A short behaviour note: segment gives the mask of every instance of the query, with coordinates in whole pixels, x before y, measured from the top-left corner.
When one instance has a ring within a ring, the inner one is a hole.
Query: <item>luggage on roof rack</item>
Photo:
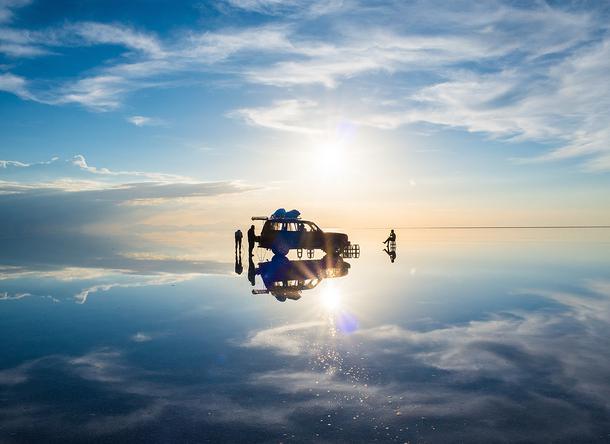
[[[270,217],[270,219],[295,219],[299,218],[301,213],[298,210],[294,209],[289,211],[287,211],[283,208],[278,208]]]

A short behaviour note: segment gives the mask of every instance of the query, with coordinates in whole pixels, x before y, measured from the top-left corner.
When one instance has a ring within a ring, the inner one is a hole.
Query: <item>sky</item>
[[[268,215],[278,207],[295,208],[324,227],[368,227],[610,224],[610,4],[606,2],[435,1],[277,0],[161,1],[84,1],[0,0],[0,203],[3,237],[70,232],[140,234],[158,239],[171,230],[185,233],[247,225],[251,215]]]

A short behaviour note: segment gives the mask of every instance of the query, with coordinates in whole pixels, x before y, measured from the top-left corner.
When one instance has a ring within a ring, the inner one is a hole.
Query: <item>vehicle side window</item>
[[[312,224],[307,224],[308,229],[306,230],[309,231],[313,231],[311,232],[319,231],[319,229],[316,225]]]
[[[304,232],[302,231],[308,232],[319,231],[318,227],[313,224],[309,223],[297,222],[273,222],[269,224],[272,231],[275,231]]]

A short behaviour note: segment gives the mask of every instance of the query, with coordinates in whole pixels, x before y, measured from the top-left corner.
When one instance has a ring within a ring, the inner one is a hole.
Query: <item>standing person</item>
[[[387,245],[391,242],[395,242],[396,240],[396,236],[394,230],[392,229],[389,236],[383,243]]]
[[[241,257],[241,250],[243,234],[239,228],[235,233],[235,249],[236,255],[239,250],[239,254]]]
[[[249,254],[250,257],[253,256],[253,250],[255,245],[256,237],[255,231],[255,227],[256,226],[252,225],[251,226],[247,233],[248,240]]]

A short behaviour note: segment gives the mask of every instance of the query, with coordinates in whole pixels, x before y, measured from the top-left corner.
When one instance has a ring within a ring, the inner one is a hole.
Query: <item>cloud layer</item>
[[[11,19],[27,2],[5,2],[0,8],[0,50],[8,57],[61,57],[63,49],[78,46],[118,46],[126,51],[120,56],[58,83],[35,80],[10,70],[0,74],[0,89],[22,98],[55,105],[75,103],[100,112],[120,108],[134,91],[200,81],[209,75],[219,73],[247,87],[271,86],[269,104],[244,105],[229,115],[264,128],[301,133],[318,133],[334,121],[348,121],[385,130],[420,122],[481,133],[502,140],[531,141],[552,147],[546,154],[529,159],[537,162],[584,157],[586,169],[601,171],[610,170],[610,135],[607,128],[610,95],[608,80],[610,39],[607,25],[608,11],[602,7],[537,3],[519,7],[510,2],[496,1],[477,4],[470,2],[388,2],[382,6],[356,1],[314,2],[305,6],[298,2],[271,0],[232,0],[218,5],[218,13],[228,19],[254,13],[260,18],[247,26],[184,30],[169,36],[119,23],[73,22],[46,29],[28,30],[11,25]],[[342,97],[341,105],[330,108],[321,103],[320,97]],[[136,115],[128,119],[138,126],[154,123],[154,118]]]
[[[202,182],[181,176],[133,171],[114,171],[89,165],[81,154],[67,161],[55,158],[50,161],[31,164],[6,160],[0,161],[0,208],[4,216],[0,224],[5,238],[56,232],[68,232],[81,229],[89,224],[118,223],[139,223],[148,215],[163,211],[163,204],[175,204],[185,199],[212,198],[227,194],[243,193],[253,188],[234,182]]]

